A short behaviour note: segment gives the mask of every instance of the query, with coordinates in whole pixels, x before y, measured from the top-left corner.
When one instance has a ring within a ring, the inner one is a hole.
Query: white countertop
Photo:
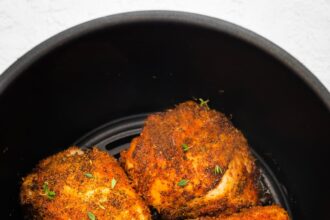
[[[92,0],[0,0],[0,74],[22,55],[41,42],[54,35],[68,28],[86,21],[100,17],[117,13],[140,10],[175,10],[191,12],[217,17],[239,25],[251,30],[268,39],[284,49],[296,58],[315,74],[318,79],[330,90],[330,0]]]

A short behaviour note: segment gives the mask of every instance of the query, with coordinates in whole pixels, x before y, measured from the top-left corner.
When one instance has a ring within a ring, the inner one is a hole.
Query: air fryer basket
[[[96,146],[119,159],[119,153],[128,148],[132,139],[140,134],[141,131],[148,114],[138,114],[140,115],[135,115],[118,119],[103,125],[78,139],[73,145],[78,146],[84,149]],[[280,183],[265,161],[252,148],[252,153],[256,160],[256,164],[260,175],[259,183],[260,191],[260,199],[263,205],[279,204],[291,214],[287,193],[284,186]],[[153,211],[153,216],[155,220],[160,215],[155,211]]]
[[[246,136],[263,172],[264,182],[269,185],[273,199],[291,211],[293,219],[328,219],[329,189],[330,182],[327,159],[330,152],[329,130],[330,124],[330,96],[326,89],[298,62],[285,52],[259,36],[232,24],[212,18],[180,12],[153,11],[129,13],[106,17],[77,26],[54,37],[35,48],[19,60],[0,77],[0,177],[2,189],[1,204],[2,218],[22,219],[18,197],[21,178],[29,172],[39,160],[63,149],[74,143],[87,147],[95,143],[114,154],[126,147],[131,137],[139,133],[146,113],[160,111],[173,106],[177,103],[196,97],[210,98],[210,106],[232,117],[232,121]]]

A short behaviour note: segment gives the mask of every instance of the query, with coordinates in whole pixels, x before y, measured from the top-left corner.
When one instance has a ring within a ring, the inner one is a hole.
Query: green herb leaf
[[[85,173],[84,175],[88,178],[93,178],[94,176],[90,173]]]
[[[99,204],[98,205],[101,209],[105,210],[105,207],[103,205]]]
[[[199,105],[202,107],[205,106],[207,108],[209,108],[208,105],[209,100],[204,100],[201,98],[198,99],[200,103]]]
[[[113,178],[112,178],[111,183],[111,187],[113,190],[115,186],[117,182],[117,180]]]
[[[44,182],[43,185],[43,190],[46,194],[47,191],[49,191],[48,184],[48,182]]]
[[[216,165],[214,169],[214,173],[217,175],[218,174],[223,174],[223,172],[222,168],[218,165]]]
[[[48,199],[52,199],[51,200],[55,198],[56,194],[54,191],[49,191],[47,194]]]
[[[91,212],[87,212],[88,218],[91,220],[96,220],[96,216]]]
[[[48,183],[49,182],[44,182],[43,185],[43,190],[48,199],[52,200],[53,199],[55,198],[56,194],[54,191],[49,190]]]
[[[190,180],[182,179],[178,182],[178,186],[184,187],[183,186],[187,185],[187,184],[189,181]]]
[[[185,153],[187,151],[191,148],[186,144],[182,144],[182,148]]]

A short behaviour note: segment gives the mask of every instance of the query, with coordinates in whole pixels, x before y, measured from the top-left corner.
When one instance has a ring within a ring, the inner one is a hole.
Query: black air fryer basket
[[[285,207],[294,219],[330,219],[328,212],[330,193],[329,163],[330,147],[330,94],[305,67],[281,49],[263,38],[238,26],[216,19],[189,13],[160,11],[148,11],[122,14],[102,18],[79,25],[55,36],[36,47],[11,66],[0,78],[0,141],[1,219],[22,219],[22,213],[19,201],[19,189],[22,177],[32,170],[39,160],[64,149],[73,144],[85,147],[96,145],[114,155],[129,146],[130,140],[140,132],[147,114],[169,108],[180,102],[199,97],[210,100],[210,107],[223,112],[230,117],[235,126],[243,132],[251,146],[261,172],[265,196],[264,203],[275,202]]]

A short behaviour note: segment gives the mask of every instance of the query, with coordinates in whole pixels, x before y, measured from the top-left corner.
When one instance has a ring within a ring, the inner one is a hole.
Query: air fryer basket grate
[[[132,139],[140,134],[145,121],[148,114],[139,114],[117,119],[93,130],[82,137],[75,142],[74,145],[79,146],[84,149],[96,146],[100,149],[106,151],[118,159],[120,152],[128,148]],[[291,217],[291,213],[288,200],[288,196],[284,186],[279,182],[272,171],[263,158],[258,155],[258,153],[251,149],[253,155],[256,159],[256,164],[260,173],[260,177],[261,201],[263,205],[278,204],[285,208]],[[157,213],[153,212],[153,216],[157,218]]]

